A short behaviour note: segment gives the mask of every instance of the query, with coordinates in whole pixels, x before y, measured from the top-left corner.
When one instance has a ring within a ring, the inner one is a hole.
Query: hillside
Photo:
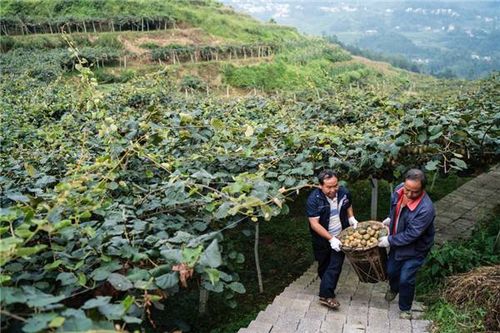
[[[119,1],[87,1],[82,6],[71,2],[37,1],[20,3],[16,1],[5,1],[1,10],[2,23],[0,44],[2,52],[0,62],[5,72],[19,73],[27,69],[42,80],[51,80],[63,73],[70,73],[74,69],[75,59],[67,50],[70,40],[92,68],[99,83],[122,83],[136,76],[166,70],[185,91],[214,90],[224,94],[235,93],[256,89],[263,92],[301,90],[312,87],[322,90],[332,86],[358,81],[364,83],[386,79],[392,87],[403,82],[423,80],[409,73],[392,68],[387,68],[381,72],[378,66],[354,59],[337,45],[321,39],[302,36],[293,29],[273,24],[262,24],[248,16],[237,13],[214,2],[185,2],[173,1],[139,2],[125,6]],[[57,31],[64,31],[69,34],[65,38]],[[38,61],[29,61],[35,54]]]
[[[315,175],[324,168],[336,169],[353,188],[373,177],[390,188],[409,167],[420,166],[433,175],[433,181],[457,172],[466,174],[499,161],[498,74],[478,81],[441,80],[401,70],[384,63],[355,56],[326,39],[303,36],[292,28],[262,23],[211,1],[4,0],[1,7],[2,27],[0,63],[1,69],[0,174],[0,294],[2,331],[47,332],[92,331],[117,332],[149,331],[233,332],[243,326],[310,263],[309,242],[300,201],[316,182]],[[359,216],[369,216],[367,186],[359,186],[359,206]],[[263,279],[268,283],[263,293],[255,286]]]

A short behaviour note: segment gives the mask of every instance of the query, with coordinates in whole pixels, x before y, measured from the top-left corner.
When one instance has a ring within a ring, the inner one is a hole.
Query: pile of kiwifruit
[[[375,221],[367,221],[358,223],[357,229],[350,227],[341,232],[340,238],[342,245],[342,249],[359,250],[366,250],[378,245],[378,239],[383,236],[387,235],[387,230],[382,223]]]

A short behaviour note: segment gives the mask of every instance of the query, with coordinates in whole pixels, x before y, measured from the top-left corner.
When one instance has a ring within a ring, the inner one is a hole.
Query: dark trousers
[[[415,289],[416,275],[418,270],[423,264],[425,258],[414,258],[403,260],[396,260],[395,257],[394,251],[390,251],[387,264],[387,271],[389,278],[390,289],[394,292],[399,293],[399,309],[402,311],[410,311],[415,293]]]
[[[321,279],[319,297],[331,298],[335,297],[335,290],[342,270],[342,266],[344,261],[345,255],[343,252],[338,252],[331,250],[315,251],[315,256],[318,263],[318,274]]]

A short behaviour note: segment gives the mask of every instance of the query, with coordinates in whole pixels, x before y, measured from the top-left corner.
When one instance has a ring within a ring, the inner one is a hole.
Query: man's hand
[[[388,216],[387,218],[382,221],[382,222],[385,226],[389,226],[391,222],[391,220]]]
[[[340,250],[341,242],[338,238],[335,237],[333,237],[329,240],[331,248],[337,252],[341,251]]]
[[[383,247],[385,248],[390,246],[388,239],[388,236],[384,236],[380,238],[379,237],[379,241],[378,245],[379,247]]]
[[[353,229],[356,229],[358,224],[358,222],[354,216],[350,216],[348,220],[351,227],[352,225]]]

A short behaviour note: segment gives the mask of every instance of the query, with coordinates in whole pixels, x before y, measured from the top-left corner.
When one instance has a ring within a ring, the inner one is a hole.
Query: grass
[[[427,318],[433,321],[437,327],[434,333],[461,333],[484,332],[485,328],[483,322],[483,318],[486,312],[485,310],[479,307],[470,307],[463,309],[457,307],[443,300],[439,300],[429,307],[427,313]]]

